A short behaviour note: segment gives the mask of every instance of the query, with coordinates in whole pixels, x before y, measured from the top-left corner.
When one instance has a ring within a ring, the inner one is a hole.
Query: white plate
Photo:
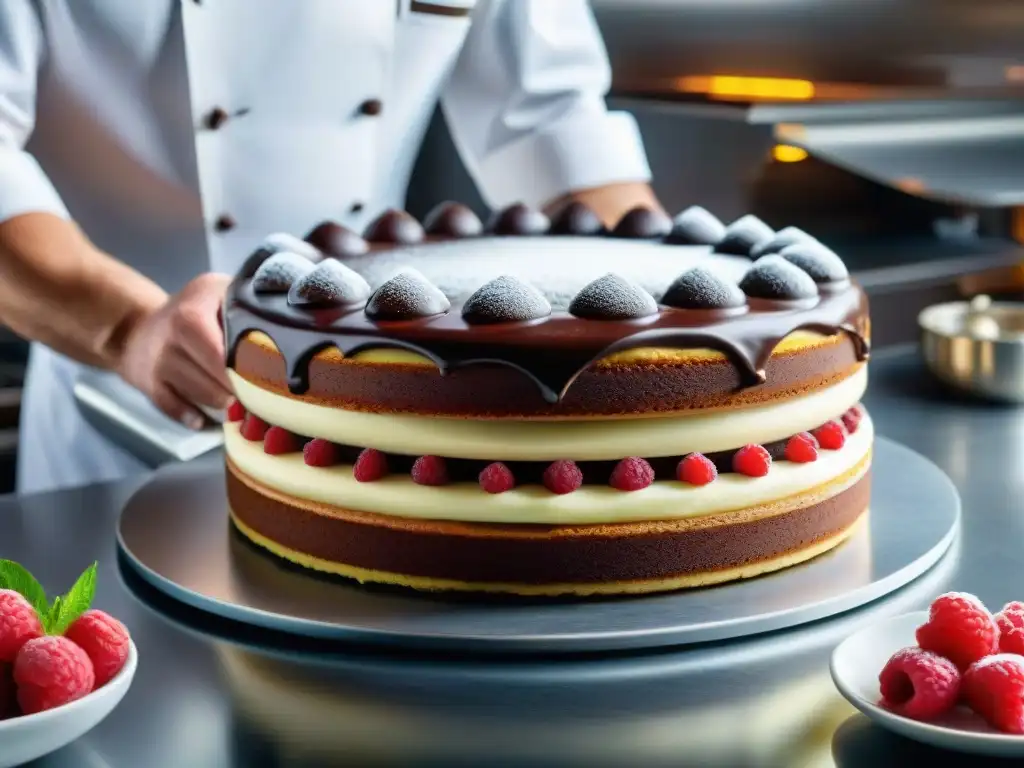
[[[833,653],[830,666],[832,677],[841,694],[863,713],[879,725],[910,739],[941,748],[984,755],[1006,757],[1024,757],[1024,736],[1004,734],[990,727],[979,717],[965,707],[958,707],[946,716],[930,722],[920,722],[894,714],[879,706],[880,694],[878,676],[889,658],[901,648],[916,645],[915,630],[929,618],[925,611],[890,618],[865,628],[840,643]]]
[[[127,660],[123,669],[105,686],[83,698],[61,707],[37,714],[0,721],[0,768],[11,768],[42,757],[66,746],[89,732],[107,717],[126,695],[135,674],[138,661],[137,649],[132,642]]]

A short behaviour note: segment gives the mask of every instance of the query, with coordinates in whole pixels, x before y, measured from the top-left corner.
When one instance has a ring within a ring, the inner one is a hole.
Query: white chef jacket
[[[24,212],[43,211],[73,218],[94,243],[174,292],[203,271],[232,272],[269,232],[304,233],[326,218],[360,231],[383,208],[401,207],[412,166],[434,106],[439,98],[461,156],[489,206],[500,207],[519,201],[538,206],[570,190],[623,181],[645,181],[650,176],[636,124],[629,114],[608,112],[603,101],[611,80],[607,58],[587,0],[169,0],[0,0],[0,222]],[[36,491],[113,479],[144,468],[137,460],[99,435],[81,417],[70,393],[80,366],[37,343],[32,349],[23,405],[18,489]]]

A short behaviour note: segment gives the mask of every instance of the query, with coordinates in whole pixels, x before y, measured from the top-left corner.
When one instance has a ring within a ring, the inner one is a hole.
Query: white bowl
[[[882,669],[891,656],[900,648],[916,645],[915,630],[929,618],[925,611],[890,618],[864,628],[841,643],[833,652],[830,666],[832,677],[841,694],[854,706],[879,725],[905,737],[940,748],[983,755],[1024,758],[1024,736],[1004,734],[988,726],[983,719],[964,707],[958,707],[943,717],[929,722],[916,721],[895,714],[879,706],[880,693],[878,678]]]
[[[11,768],[47,755],[70,744],[93,729],[109,715],[125,696],[131,684],[137,668],[138,656],[136,647],[132,642],[128,658],[122,670],[103,687],[83,698],[69,704],[37,714],[0,721],[0,768]]]

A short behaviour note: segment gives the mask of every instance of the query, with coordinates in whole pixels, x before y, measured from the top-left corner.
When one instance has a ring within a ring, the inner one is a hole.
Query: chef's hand
[[[231,277],[209,273],[195,278],[178,293],[169,297],[163,306],[137,320],[127,338],[117,370],[125,380],[143,392],[167,415],[193,429],[201,429],[208,422],[196,405],[218,410],[227,406],[231,398],[231,391],[224,364],[224,341],[217,315]]]

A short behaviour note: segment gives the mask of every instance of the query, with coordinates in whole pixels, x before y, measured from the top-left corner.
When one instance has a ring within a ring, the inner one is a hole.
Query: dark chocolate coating
[[[532,236],[545,234],[550,229],[550,221],[545,214],[522,203],[518,203],[494,214],[488,224],[488,231],[497,235],[524,236]]]
[[[786,247],[799,243],[817,243],[816,239],[802,230],[795,227],[786,227],[778,232],[772,237],[753,246],[750,252],[750,257],[756,260],[763,256],[781,252]]]
[[[759,244],[771,239],[775,233],[768,225],[753,215],[747,215],[737,220],[728,226],[724,238],[715,246],[715,252],[732,255],[750,255],[753,248]]]
[[[816,243],[798,243],[787,247],[780,252],[779,256],[798,267],[809,275],[816,283],[823,284],[839,282],[849,279],[848,272],[842,260],[832,251],[823,245]]]
[[[391,209],[386,211],[369,224],[364,235],[365,239],[372,243],[384,243],[404,245],[412,245],[423,241],[426,235],[423,228],[418,221],[405,211]]]
[[[447,312],[451,304],[441,291],[416,270],[408,269],[401,272],[380,286],[368,300],[365,311],[367,317],[376,320],[407,320],[429,317]]]
[[[551,315],[551,305],[543,295],[532,286],[512,276],[505,275],[494,279],[483,286],[470,296],[463,305],[462,315],[468,324],[475,325],[509,322],[520,322],[539,319]]]
[[[759,259],[741,280],[740,287],[747,296],[762,299],[788,301],[793,300],[810,299],[818,295],[817,286],[812,278],[803,270],[776,254],[772,254]]]
[[[712,246],[717,244],[726,236],[726,227],[719,219],[705,209],[699,206],[693,206],[678,214],[673,220],[672,229],[663,241],[667,244],[680,245],[708,245]]]
[[[624,320],[637,319],[653,315],[658,312],[658,307],[652,296],[641,287],[612,272],[593,281],[583,288],[574,298],[569,308],[569,312],[576,317],[594,320]]]
[[[745,295],[736,284],[726,281],[702,267],[695,267],[679,276],[672,284],[662,298],[662,304],[681,309],[690,309],[707,310],[740,308],[746,303]]]
[[[332,221],[325,221],[317,226],[306,236],[305,240],[328,256],[339,258],[361,255],[369,251],[369,245],[365,239],[356,233]]]
[[[573,201],[561,209],[552,221],[549,234],[558,235],[595,236],[606,233],[603,224],[599,217],[590,208],[580,201]]]
[[[637,239],[654,239],[666,237],[672,229],[672,221],[663,213],[641,206],[632,209],[624,215],[613,229],[611,234],[615,237]]]
[[[433,208],[426,216],[424,222],[424,227],[428,235],[453,238],[464,238],[477,236],[482,234],[484,227],[479,217],[467,206],[454,202],[444,202]]]

